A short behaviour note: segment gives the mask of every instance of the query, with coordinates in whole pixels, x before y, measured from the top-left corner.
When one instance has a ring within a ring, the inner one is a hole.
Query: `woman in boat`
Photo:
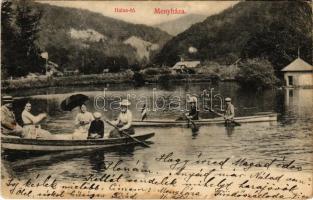
[[[135,132],[132,126],[132,114],[130,110],[127,108],[132,104],[126,99],[125,99],[120,102],[120,107],[121,111],[118,117],[112,124],[114,124],[118,127],[118,131],[117,129],[112,130],[110,133],[109,137],[114,138],[124,137],[123,132],[129,134],[129,135],[133,135]]]
[[[52,135],[48,131],[41,129],[40,125],[38,125],[41,121],[47,117],[47,115],[46,113],[42,113],[36,116],[31,113],[31,106],[32,106],[30,102],[27,102],[22,113],[23,129],[22,137],[25,138],[34,138],[32,139],[38,138],[42,138],[47,139],[52,137]]]
[[[74,133],[73,138],[78,139],[87,139],[88,133],[89,128],[91,123],[94,119],[92,113],[88,112],[85,104],[82,104],[80,107],[80,113],[78,113],[75,119],[75,124],[77,128]]]

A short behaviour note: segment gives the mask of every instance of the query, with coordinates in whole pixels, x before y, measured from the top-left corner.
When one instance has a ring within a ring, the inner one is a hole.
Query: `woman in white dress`
[[[73,135],[73,139],[87,139],[88,135],[88,131],[91,123],[94,119],[92,113],[88,112],[85,104],[82,104],[80,107],[80,113],[78,113],[75,119],[75,124],[77,128],[74,133]]]
[[[51,139],[52,137],[52,135],[47,131],[43,129],[41,129],[40,125],[38,125],[41,121],[47,117],[47,115],[46,113],[42,113],[36,116],[31,113],[31,103],[27,102],[29,103],[26,103],[25,107],[22,113],[23,129],[23,131],[22,136],[25,138],[30,138],[34,139],[38,138],[47,139]]]

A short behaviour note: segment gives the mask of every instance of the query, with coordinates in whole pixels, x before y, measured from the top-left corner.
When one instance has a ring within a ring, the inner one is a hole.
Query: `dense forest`
[[[298,55],[298,48],[303,59],[312,64],[312,11],[311,6],[308,2],[302,1],[277,1],[273,2],[265,1],[245,1],[237,4],[231,8],[227,9],[221,13],[209,17],[201,23],[194,24],[189,29],[173,38],[166,44],[154,60],[154,63],[172,65],[178,61],[180,56],[190,59],[198,59],[202,61],[214,61],[224,65],[228,65],[241,58],[241,60],[249,59],[260,58],[270,61],[276,71],[277,71],[295,59]],[[191,47],[197,48],[197,53],[191,53],[187,51]]]
[[[100,14],[85,10],[60,7],[24,0],[17,1],[3,1],[1,5],[2,23],[2,54],[2,64],[4,73],[10,76],[23,76],[31,72],[36,72],[43,73],[45,60],[40,57],[40,52],[49,52],[49,60],[58,64],[61,70],[66,69],[77,69],[83,73],[100,73],[105,69],[116,72],[124,68],[132,68],[147,64],[150,58],[140,59],[137,55],[138,53],[136,48],[124,42],[128,38],[135,36],[145,44],[147,43],[156,44],[161,47],[170,39],[170,35],[160,29],[142,25],[133,24],[107,17]],[[155,54],[156,49],[152,49],[150,54]]]

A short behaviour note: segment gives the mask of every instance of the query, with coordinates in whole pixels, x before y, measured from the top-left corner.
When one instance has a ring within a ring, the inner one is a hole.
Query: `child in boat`
[[[94,116],[95,119],[91,122],[90,127],[88,131],[88,138],[86,139],[96,139],[103,138],[104,134],[104,123],[101,119],[101,113],[95,111]]]
[[[32,106],[30,102],[27,102],[22,113],[23,128],[23,132],[22,137],[25,138],[31,138],[35,139],[38,138],[51,139],[52,137],[51,133],[45,130],[41,129],[40,125],[37,124],[47,117],[47,115],[46,113],[42,113],[36,116],[31,113],[31,106]]]
[[[124,136],[122,132],[126,133],[130,135],[136,134],[132,126],[132,114],[130,110],[127,108],[132,104],[126,99],[125,99],[120,102],[120,107],[121,111],[116,121],[115,121],[111,124],[116,124],[117,128],[118,126],[118,131],[117,129],[113,129],[110,133],[109,137],[112,138],[117,138],[122,137]]]
[[[82,104],[80,107],[80,113],[78,113],[75,119],[75,124],[77,127],[73,135],[73,139],[87,139],[88,135],[88,131],[90,126],[90,124],[94,119],[92,113],[88,112],[85,104]]]

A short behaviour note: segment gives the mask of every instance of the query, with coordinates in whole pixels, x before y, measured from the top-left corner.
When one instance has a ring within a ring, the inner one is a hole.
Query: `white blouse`
[[[130,127],[132,123],[132,114],[128,109],[125,113],[121,112],[118,117],[117,119],[117,123],[121,122],[122,123],[125,125],[121,128],[126,129],[130,128]]]

